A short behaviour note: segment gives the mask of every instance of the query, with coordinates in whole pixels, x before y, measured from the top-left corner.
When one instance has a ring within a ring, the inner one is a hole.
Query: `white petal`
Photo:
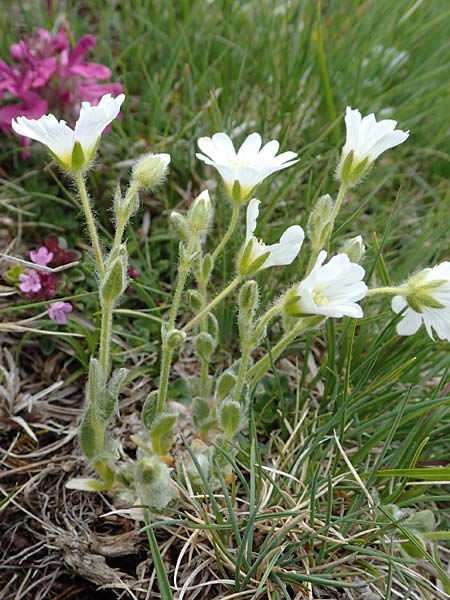
[[[222,162],[224,158],[218,150],[210,137],[202,137],[198,139],[197,144],[199,148],[204,154],[197,154],[197,158],[203,160],[209,164],[213,164],[216,162]]]
[[[79,118],[75,126],[75,141],[79,141],[87,158],[93,153],[99,138],[104,130],[117,116],[120,111],[120,108],[125,98],[124,94],[119,95],[117,98],[113,99],[109,93],[102,98],[97,106],[91,106],[89,102],[83,102],[82,105]]]
[[[394,312],[398,314],[407,306],[407,302],[404,296],[398,295],[394,296],[391,303],[391,307],[393,311]]]
[[[246,219],[246,237],[245,244],[247,244],[250,239],[255,231],[259,214],[259,207],[260,201],[255,198],[250,200],[247,208]]]
[[[348,151],[355,148],[357,144],[358,140],[358,133],[362,118],[361,113],[356,109],[354,110],[347,106],[346,111],[345,119],[346,129],[346,139],[345,150]]]
[[[264,268],[279,265],[288,265],[292,263],[300,251],[304,238],[304,231],[300,226],[295,225],[288,228],[281,237],[279,243],[270,246],[266,246],[266,251],[270,250],[270,255],[264,264]]]
[[[261,137],[258,133],[251,133],[246,139],[241,146],[237,154],[237,157],[240,161],[254,158],[259,151],[261,147],[262,142]]]
[[[215,146],[217,151],[221,157],[221,162],[232,161],[236,161],[236,153],[232,142],[228,135],[223,132],[218,132],[220,133],[216,133],[212,136],[212,140]]]
[[[271,161],[274,159],[279,149],[279,141],[273,140],[265,144],[260,150],[258,158],[261,163]]]
[[[405,336],[409,336],[415,334],[420,327],[422,322],[422,318],[420,314],[415,312],[410,307],[404,314],[402,320],[398,323],[396,328],[398,335]]]
[[[73,130],[63,121],[58,121],[54,115],[50,114],[41,117],[37,120],[27,118],[22,116],[11,122],[13,130],[20,135],[33,139],[40,142],[49,147],[50,150],[64,161],[70,159],[73,147]]]
[[[374,144],[370,148],[370,158],[373,162],[379,155],[387,150],[396,146],[406,141],[409,136],[409,131],[405,132],[401,130],[396,130],[385,135]]]

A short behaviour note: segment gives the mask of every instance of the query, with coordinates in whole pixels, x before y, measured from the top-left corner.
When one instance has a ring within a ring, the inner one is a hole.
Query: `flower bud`
[[[181,346],[184,341],[186,337],[186,333],[180,330],[174,329],[168,331],[165,338],[165,341],[169,350],[173,350]]]
[[[200,293],[196,290],[188,290],[187,295],[188,297],[188,301],[192,311],[195,313],[200,311],[203,307],[203,299]]]
[[[214,339],[212,335],[206,332],[201,332],[196,336],[195,343],[195,348],[198,355],[203,359],[208,362],[209,362],[211,356],[214,352],[216,348],[217,344],[216,340]]]
[[[188,226],[193,235],[197,236],[207,232],[211,218],[211,203],[208,191],[204,190],[194,201],[188,213]]]
[[[331,232],[331,228],[333,224],[332,219],[332,215],[334,203],[330,195],[326,194],[319,198],[310,215],[307,229],[309,238],[315,251],[321,250],[326,244]]]
[[[186,217],[175,211],[172,211],[170,218],[170,224],[178,238],[182,241],[187,241],[188,237],[187,221]]]
[[[255,313],[259,303],[259,290],[256,281],[252,280],[245,283],[240,290],[238,300],[239,310],[238,321],[240,333],[244,341],[252,337],[253,331],[253,322]]]
[[[361,236],[359,235],[352,238],[344,241],[339,249],[339,253],[346,254],[351,262],[354,263],[360,264],[364,258],[365,252],[365,246]]]
[[[259,303],[259,289],[256,281],[250,280],[245,283],[241,288],[239,294],[238,303],[240,312],[244,314],[248,320],[253,320],[254,315],[258,307]]]
[[[109,262],[105,275],[100,284],[100,296],[102,303],[109,305],[113,305],[123,293],[127,286],[127,253],[125,245],[121,245],[114,259]]]
[[[132,174],[132,183],[135,182],[142,188],[151,190],[154,189],[162,183],[167,175],[168,167],[171,159],[169,154],[155,154],[149,153],[139,158],[133,167]]]

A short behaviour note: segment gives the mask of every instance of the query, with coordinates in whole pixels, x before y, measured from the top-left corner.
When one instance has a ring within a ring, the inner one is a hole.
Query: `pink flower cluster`
[[[56,274],[39,270],[29,269],[19,275],[19,289],[25,297],[34,300],[50,300],[56,296],[58,289],[58,278]],[[50,266],[54,268],[75,261],[78,257],[78,253],[67,249],[60,245],[59,239],[55,235],[51,235],[44,241],[45,245],[31,251],[29,254],[31,261],[37,265],[44,266]],[[49,310],[49,317],[61,324],[65,324],[67,321],[68,313],[72,311],[72,305],[67,302],[58,301],[51,304]]]
[[[0,102],[3,98],[5,103],[0,109],[0,127],[7,135],[11,130],[11,120],[20,116],[36,119],[49,112],[66,121],[73,126],[79,113],[81,101],[88,101],[95,106],[104,94],[110,93],[115,97],[122,92],[122,85],[118,83],[99,83],[99,80],[110,79],[111,71],[104,65],[87,62],[84,57],[90,49],[96,46],[95,38],[91,35],[84,35],[75,46],[71,49],[68,31],[62,26],[56,35],[52,35],[49,31],[39,28],[29,37],[10,47],[13,64],[9,65],[0,59]],[[30,141],[26,138],[21,138],[21,143],[26,146]]]

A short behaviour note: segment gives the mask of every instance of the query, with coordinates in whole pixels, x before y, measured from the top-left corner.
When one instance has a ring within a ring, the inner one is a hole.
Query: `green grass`
[[[187,0],[163,3],[139,0],[117,3],[116,10],[103,2],[68,2],[66,13],[77,38],[86,32],[97,35],[96,61],[108,64],[128,95],[122,119],[102,141],[99,163],[89,182],[103,229],[107,234],[111,192],[118,177],[126,179],[126,169],[116,164],[146,150],[170,152],[172,159],[169,181],[154,197],[148,197],[128,234],[132,261],[143,273],[134,295],[121,308],[138,312],[118,315],[115,331],[121,341],[115,352],[116,363],[141,360],[158,349],[159,320],[165,313],[175,272],[177,248],[166,226],[170,208],[186,209],[191,198],[216,176],[194,157],[197,137],[243,127],[239,142],[252,130],[280,140],[282,148],[299,151],[301,163],[269,180],[258,193],[262,201],[260,228],[266,241],[275,240],[285,223],[306,225],[310,210],[319,195],[337,192],[334,169],[344,137],[343,115],[346,105],[386,117],[385,110],[412,134],[406,143],[382,156],[361,186],[351,193],[340,215],[333,245],[336,250],[342,238],[362,233],[368,249],[364,265],[373,286],[387,280],[398,284],[411,272],[445,259],[449,254],[448,119],[449,6],[445,1],[417,2],[413,0],[323,1],[320,24],[316,3],[311,0],[286,3],[264,0],[250,2]],[[187,485],[176,513],[162,516],[151,527],[177,533],[185,541],[183,566],[192,552],[192,570],[206,559],[210,578],[229,582],[211,586],[211,595],[247,591],[251,598],[288,599],[300,591],[312,599],[315,590],[349,588],[368,584],[383,598],[446,598],[435,586],[438,580],[450,595],[450,583],[440,560],[448,561],[449,502],[448,473],[430,472],[430,467],[448,463],[450,448],[449,392],[445,387],[450,360],[449,344],[431,341],[422,329],[414,338],[398,338],[388,301],[365,300],[365,318],[355,325],[347,320],[328,323],[318,344],[310,335],[296,343],[274,377],[268,377],[258,391],[242,450],[232,462],[236,476],[230,487],[223,480],[218,493],[205,482],[206,498],[191,497]],[[72,188],[50,167],[42,174],[45,156],[36,144],[28,164],[23,162],[13,141],[2,140],[1,159],[8,183],[0,193],[0,207],[16,224],[25,223],[24,240],[29,246],[52,230],[63,232],[72,244],[83,249],[79,213]],[[52,26],[55,14],[48,16],[41,2],[15,2],[0,17],[2,58],[23,30]],[[419,562],[400,553],[398,540],[408,541],[418,550],[416,532],[392,521],[385,507],[392,504],[417,511],[432,510],[437,532],[425,532],[429,543]],[[87,368],[86,351],[96,348],[96,333],[85,323],[72,323],[71,330],[85,337],[45,341],[47,353],[62,347],[77,378]],[[298,277],[300,264],[267,272],[259,277],[266,303]],[[220,370],[235,350],[236,326],[231,303],[217,311],[224,334],[225,351],[217,358]],[[219,186],[211,195],[216,205],[216,224],[212,239],[225,231],[229,210]],[[218,287],[233,275],[232,243],[217,271]],[[94,281],[85,261],[74,294],[90,293]],[[98,308],[92,296],[76,299],[77,307],[92,316]],[[157,364],[145,361],[134,377],[157,375]],[[180,382],[172,383],[172,395],[187,399]],[[392,67],[393,50],[405,53],[406,60]],[[205,580],[200,569],[182,596],[189,599],[189,586]],[[152,219],[149,233],[142,234],[143,217]],[[161,554],[168,550],[167,536],[162,535]],[[26,306],[13,319],[33,314]]]

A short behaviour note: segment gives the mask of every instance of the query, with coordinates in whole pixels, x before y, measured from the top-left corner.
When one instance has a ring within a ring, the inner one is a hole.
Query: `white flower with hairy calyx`
[[[351,262],[346,254],[339,254],[333,257],[327,264],[323,265],[327,255],[326,251],[321,251],[318,256],[314,267],[309,275],[293,289],[287,293],[284,303],[286,313],[292,315],[323,315],[329,317],[339,318],[346,316],[357,318],[363,317],[363,311],[357,302],[366,296],[368,289],[366,285],[362,280],[365,274],[364,268],[357,264]]]
[[[247,208],[246,225],[246,238],[244,248],[239,259],[238,270],[243,275],[248,275],[253,274],[260,270],[273,266],[290,265],[297,256],[301,248],[304,238],[304,231],[300,226],[296,225],[290,226],[282,235],[279,242],[271,245],[266,245],[260,241],[253,235],[256,228],[259,211],[259,207],[260,201],[254,198],[249,203]]]
[[[429,336],[433,340],[433,329],[441,340],[446,340],[450,342],[450,262],[446,261],[439,265],[423,270],[409,279],[405,286],[405,295],[396,295],[392,300],[392,310],[398,314],[406,308],[402,319],[397,326],[397,331],[399,335],[407,336],[415,334],[423,323]]]
[[[58,121],[53,114],[44,115],[36,120],[21,116],[11,122],[13,130],[18,134],[38,141],[45,145],[58,163],[64,168],[70,171],[80,171],[86,168],[94,157],[102,132],[117,116],[125,98],[124,93],[113,99],[110,94],[105,94],[97,106],[91,106],[89,102],[82,102],[79,117],[75,125],[74,131],[64,120]]]
[[[275,172],[286,168],[298,162],[297,153],[289,151],[277,155],[279,148],[279,142],[275,140],[270,141],[262,147],[261,136],[257,133],[250,134],[236,153],[233,143],[227,134],[222,132],[214,134],[211,138],[203,137],[198,140],[198,146],[202,153],[196,153],[196,157],[217,169],[223,180],[229,196],[236,202],[246,202],[255,188],[267,177]]]
[[[340,162],[337,171],[339,179],[347,185],[354,185],[365,175],[378,156],[387,150],[404,142],[409,136],[409,131],[396,130],[397,120],[382,120],[377,122],[373,113],[363,118],[360,112],[347,106],[345,120],[347,133],[346,142],[343,148]]]

